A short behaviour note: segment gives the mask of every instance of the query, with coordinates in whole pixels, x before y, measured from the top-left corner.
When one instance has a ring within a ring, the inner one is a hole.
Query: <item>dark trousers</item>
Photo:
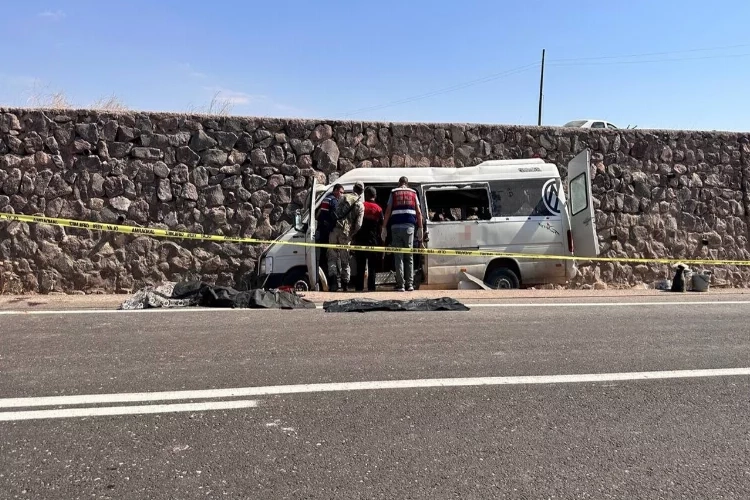
[[[375,291],[376,283],[376,274],[380,268],[382,258],[382,254],[377,252],[356,251],[355,256],[357,268],[357,274],[355,277],[355,291],[364,291],[364,279],[365,269],[367,266],[368,272],[368,291]]]
[[[323,272],[327,274],[328,272],[328,253],[326,248],[315,248],[317,264],[319,268],[323,269]],[[330,233],[327,231],[322,231],[318,230],[315,238],[315,242],[325,244],[329,243],[329,237]]]

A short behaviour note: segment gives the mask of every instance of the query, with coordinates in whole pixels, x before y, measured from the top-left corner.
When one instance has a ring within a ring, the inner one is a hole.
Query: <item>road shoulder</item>
[[[521,302],[613,302],[688,301],[725,301],[750,300],[750,289],[721,289],[704,293],[674,293],[644,289],[633,289],[629,290],[504,290],[500,291],[466,290],[418,291],[407,293],[386,292],[364,293],[338,293],[308,292],[301,295],[319,305],[326,301],[359,298],[382,300],[405,300],[423,298],[451,297],[468,304],[516,303]],[[64,311],[97,309],[114,310],[130,296],[124,294],[100,295],[69,295],[14,295],[0,296],[0,311],[42,311],[57,310]]]

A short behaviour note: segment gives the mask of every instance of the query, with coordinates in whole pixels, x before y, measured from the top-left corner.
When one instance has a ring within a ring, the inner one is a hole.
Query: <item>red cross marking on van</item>
[[[467,224],[464,229],[461,240],[465,241],[471,241],[472,239],[472,226]]]

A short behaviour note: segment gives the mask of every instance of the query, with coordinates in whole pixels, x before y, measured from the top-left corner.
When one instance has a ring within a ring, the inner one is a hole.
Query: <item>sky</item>
[[[228,102],[234,115],[412,122],[459,122],[530,125],[537,124],[541,52],[545,49],[543,125],[561,125],[570,120],[592,118],[608,120],[621,127],[750,131],[750,102],[747,82],[750,78],[750,3],[746,0],[631,0],[616,2],[597,0],[450,1],[430,0],[329,1],[131,0],[126,2],[29,0],[4,3],[0,20],[5,48],[0,64],[0,106],[28,106],[59,92],[75,107],[84,107],[112,95],[130,109],[179,112],[204,111]]]

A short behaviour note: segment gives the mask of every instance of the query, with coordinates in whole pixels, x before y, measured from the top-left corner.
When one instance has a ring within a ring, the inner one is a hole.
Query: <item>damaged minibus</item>
[[[508,253],[592,257],[598,255],[599,247],[595,224],[591,185],[590,152],[585,150],[568,163],[567,198],[557,165],[539,159],[499,160],[486,161],[473,167],[453,168],[363,168],[347,172],[336,181],[350,193],[357,180],[376,189],[378,204],[385,209],[390,193],[401,176],[408,176],[410,188],[417,190],[423,214],[426,238],[422,245],[427,248],[465,250],[489,250]],[[508,289],[547,284],[564,284],[576,276],[577,270],[574,260],[567,260],[461,255],[415,255],[415,287],[434,289],[456,289],[461,271],[481,280],[492,289]],[[315,248],[272,243],[258,258],[258,286],[265,288],[292,286],[302,290],[328,290],[324,271],[316,268]],[[297,214],[295,225],[276,240],[314,242],[315,218],[310,216],[333,186],[321,187],[314,182],[306,209]],[[393,255],[386,254],[376,282],[387,285],[393,274]],[[352,258],[352,275],[358,272]]]

